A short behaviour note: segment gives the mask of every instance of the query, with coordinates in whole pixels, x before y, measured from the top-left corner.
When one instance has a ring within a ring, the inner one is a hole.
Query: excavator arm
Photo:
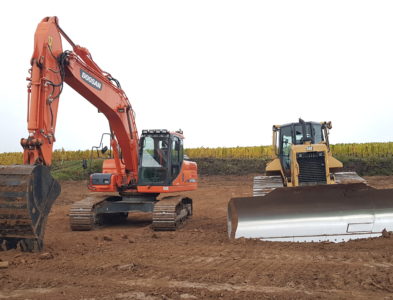
[[[33,55],[31,61],[32,65],[28,88],[28,123],[29,137],[20,141],[24,150],[24,164],[42,164],[50,167],[52,160],[52,151],[55,140],[55,132],[59,100],[65,82],[86,99],[105,115],[109,122],[112,135],[111,143],[113,148],[117,173],[115,181],[121,186],[135,186],[138,175],[138,134],[131,105],[119,82],[108,73],[103,71],[93,60],[91,55],[87,49],[74,44],[59,26],[57,17],[46,17],[39,23],[35,35],[35,43]],[[62,51],[62,36],[72,45],[73,51]]]
[[[111,168],[111,173],[114,179],[111,187],[113,191],[118,190],[136,191],[136,185],[138,177],[138,133],[136,127],[133,110],[128,99],[117,80],[108,73],[104,72],[93,60],[88,50],[82,47],[75,45],[59,26],[57,17],[47,17],[40,22],[35,33],[33,55],[31,59],[31,65],[28,89],[28,109],[27,116],[29,136],[20,140],[24,151],[24,165],[0,166],[0,249],[20,248],[27,251],[33,251],[42,249],[45,224],[52,205],[60,193],[60,184],[51,176],[49,168],[52,163],[52,151],[55,138],[57,115],[60,96],[65,82],[101,111],[109,121],[115,168]],[[62,45],[62,36],[72,45],[73,50],[63,52]],[[70,115],[69,122],[76,122]]]

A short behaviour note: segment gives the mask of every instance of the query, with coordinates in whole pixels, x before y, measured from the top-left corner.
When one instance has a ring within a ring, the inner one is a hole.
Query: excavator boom
[[[21,144],[24,150],[24,165],[6,166],[0,166],[0,248],[7,249],[19,247],[23,250],[32,251],[41,249],[46,221],[52,205],[60,193],[60,185],[50,174],[50,167],[52,163],[52,153],[55,140],[55,132],[59,99],[65,82],[68,84],[100,110],[108,119],[112,133],[111,141],[115,156],[116,168],[113,181],[112,192],[123,186],[136,190],[136,184],[138,176],[138,134],[136,128],[133,111],[127,98],[119,83],[108,73],[101,70],[93,60],[88,50],[74,44],[59,26],[57,17],[46,17],[38,24],[35,34],[33,51],[28,88],[28,137],[21,139]],[[62,51],[61,34],[73,47],[73,51]],[[122,149],[122,162],[119,156],[119,149]]]
[[[90,53],[87,49],[76,45],[64,32],[59,26],[57,17],[47,17],[40,22],[35,33],[34,51],[31,60],[31,75],[28,88],[28,125],[29,137],[20,141],[24,150],[24,164],[41,164],[51,166],[53,144],[55,140],[55,132],[59,99],[65,82],[103,113],[109,121],[112,137],[111,141],[114,151],[120,148],[122,152],[122,161],[124,161],[124,167],[120,167],[120,158],[117,158],[117,166],[116,182],[120,185],[125,185],[137,182],[138,164],[138,135],[132,107],[125,93],[121,88],[120,83],[108,73],[104,71],[94,62]],[[63,51],[61,37],[62,35],[73,47],[73,51]]]
[[[111,196],[89,197],[74,204],[69,212],[71,230],[90,230],[97,223],[105,219],[125,219],[130,211],[153,211],[153,221],[152,228],[156,230],[175,230],[187,217],[192,215],[192,199],[185,197],[173,196],[156,199],[160,193],[165,193],[194,190],[197,186],[197,163],[183,160],[183,138],[182,131],[155,130],[143,131],[141,149],[133,110],[129,101],[119,82],[96,64],[88,50],[75,44],[59,26],[57,17],[47,17],[40,22],[35,33],[34,46],[28,88],[28,137],[20,140],[24,151],[24,165],[14,166],[0,166],[0,248],[7,249],[19,247],[23,250],[32,251],[41,250],[46,220],[52,205],[60,193],[60,185],[50,174],[53,148],[59,99],[65,83],[70,86],[104,114],[109,123],[113,158],[103,161],[103,173],[95,173],[90,176],[89,189],[95,192],[119,192],[119,196]],[[62,37],[68,41],[72,47],[72,51],[62,51]]]

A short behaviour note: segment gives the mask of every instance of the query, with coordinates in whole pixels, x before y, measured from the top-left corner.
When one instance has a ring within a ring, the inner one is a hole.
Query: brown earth
[[[45,249],[43,253],[22,253],[15,250],[0,252],[0,261],[6,266],[0,270],[0,299],[198,299],[260,299],[264,298],[305,299],[326,298],[393,299],[393,237],[353,241],[341,244],[321,243],[302,244],[298,243],[278,243],[249,240],[228,241],[226,230],[226,204],[231,197],[251,195],[252,175],[244,176],[213,176],[202,178],[199,189],[188,194],[194,199],[195,214],[185,227],[176,232],[152,232],[149,226],[151,215],[141,214],[130,216],[126,224],[109,226],[89,232],[70,232],[67,213],[71,203],[84,197],[87,193],[84,182],[62,182],[63,191],[50,214],[45,237]],[[368,182],[379,187],[393,187],[393,177],[370,177]]]

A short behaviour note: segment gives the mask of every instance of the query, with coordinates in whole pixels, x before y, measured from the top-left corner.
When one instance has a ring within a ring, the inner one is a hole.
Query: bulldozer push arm
[[[108,73],[103,71],[93,60],[91,55],[87,49],[74,44],[59,26],[57,17],[46,17],[39,23],[35,33],[34,44],[34,50],[31,60],[31,65],[28,88],[28,109],[27,116],[29,137],[21,139],[21,144],[24,150],[23,159],[24,165],[8,166],[0,166],[0,250],[19,247],[23,250],[32,251],[41,249],[46,221],[52,205],[60,193],[60,185],[51,175],[49,169],[52,163],[52,151],[55,140],[55,133],[59,99],[65,82],[101,111],[108,119],[111,130],[111,142],[114,158],[106,162],[111,169],[111,184],[102,186],[105,191],[135,191],[138,177],[138,134],[131,105],[119,82]],[[73,47],[73,51],[63,51],[61,37],[65,38]]]

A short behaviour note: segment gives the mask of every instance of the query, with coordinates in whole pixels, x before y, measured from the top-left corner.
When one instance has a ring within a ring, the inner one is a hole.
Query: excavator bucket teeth
[[[271,241],[312,242],[326,241],[331,242],[340,242],[355,239],[381,236],[384,231],[393,231],[393,189],[375,189],[363,183],[353,183],[351,184],[340,184],[309,186],[286,188],[277,188],[264,196],[231,199],[228,204],[228,235],[232,238],[253,238]]]
[[[11,166],[0,166],[0,250],[6,250],[19,247],[23,251],[38,251],[42,249],[43,245],[43,238],[46,221],[52,205],[60,193],[60,184],[52,177],[48,168],[41,165],[13,165]]]

